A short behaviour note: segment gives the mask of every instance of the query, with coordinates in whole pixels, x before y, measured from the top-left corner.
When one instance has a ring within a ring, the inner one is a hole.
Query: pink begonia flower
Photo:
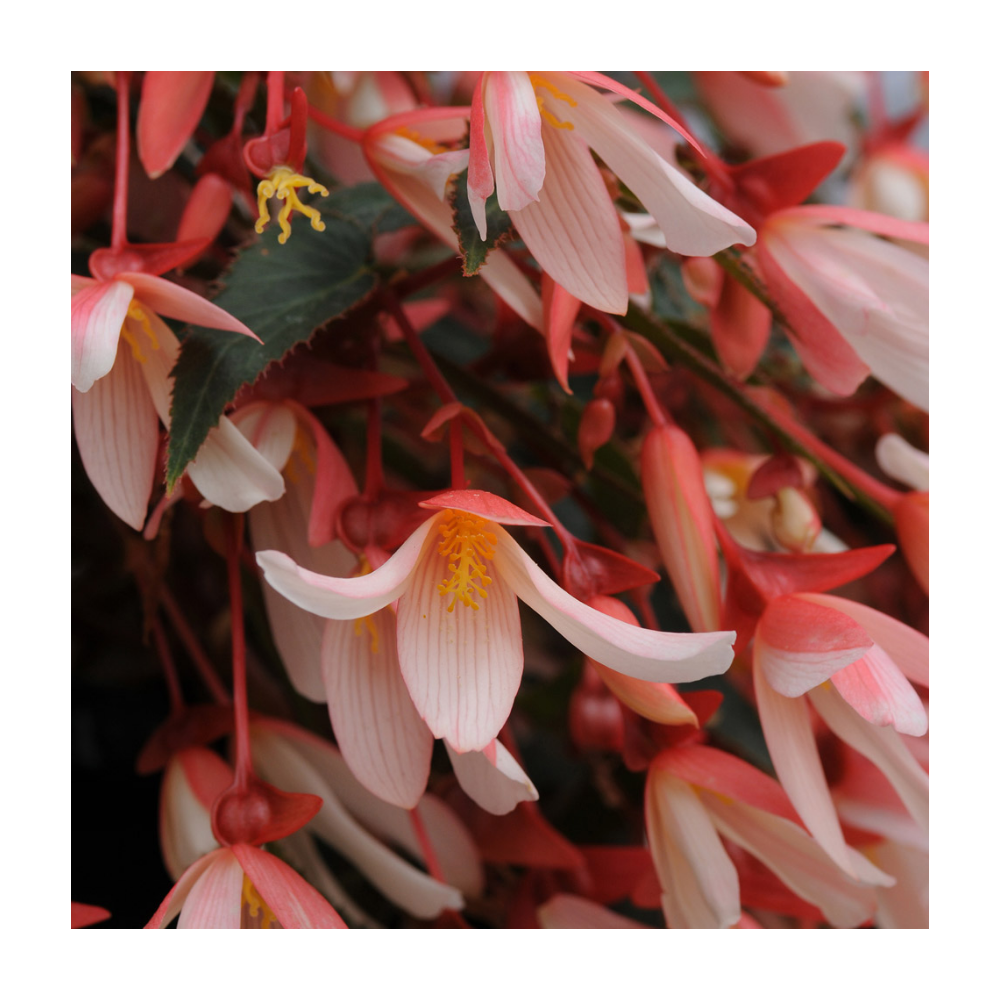
[[[791,324],[791,338],[808,371],[825,387],[841,395],[851,394],[869,373],[919,408],[929,410],[929,260],[881,236],[928,243],[927,224],[909,223],[861,210],[823,205],[788,208],[769,215],[761,229],[756,255],[772,300]]]
[[[471,111],[468,189],[472,211],[482,238],[486,236],[485,200],[496,190],[499,207],[509,213],[523,241],[544,270],[572,295],[593,307],[623,315],[628,305],[628,283],[624,240],[618,216],[602,176],[590,153],[592,148],[644,205],[662,229],[668,249],[688,255],[708,256],[736,243],[751,245],[756,239],[753,228],[715,201],[653,150],[612,102],[588,83],[610,87],[647,106],[637,94],[598,74],[486,72],[474,96]]]
[[[169,375],[179,348],[175,337],[158,314],[257,338],[246,326],[226,312],[192,292],[155,275],[138,272],[122,272],[103,280],[71,275],[72,303],[71,315],[74,430],[81,457],[89,478],[108,507],[135,530],[141,530],[154,480],[159,436],[158,418],[169,427]]]
[[[650,847],[663,891],[662,906],[670,928],[721,928],[734,926],[741,917],[739,884],[736,867],[723,846],[720,835],[755,856],[799,896],[820,908],[829,922],[838,927],[854,927],[871,918],[877,903],[870,884],[891,885],[892,881],[857,852],[847,849],[860,877],[848,878],[802,825],[779,783],[740,759],[713,748],[691,745],[664,750],[651,765],[646,786],[646,818]]]
[[[544,525],[540,520],[491,493],[465,490],[445,493],[421,505],[438,512],[424,522],[383,566],[364,576],[348,579],[322,576],[303,569],[281,552],[261,552],[256,556],[269,584],[301,607],[334,620],[363,620],[398,599],[396,637],[401,673],[417,710],[435,737],[444,738],[459,753],[488,747],[510,713],[524,664],[517,601],[518,596],[586,654],[617,671],[643,679],[672,682],[693,680],[725,671],[731,662],[733,634],[720,632],[684,635],[657,632],[622,623],[581,603],[552,581],[521,549],[501,524]]]
[[[852,177],[847,202],[854,207],[887,215],[909,222],[928,222],[929,200],[929,158],[927,153],[898,142],[881,145],[861,160]]]

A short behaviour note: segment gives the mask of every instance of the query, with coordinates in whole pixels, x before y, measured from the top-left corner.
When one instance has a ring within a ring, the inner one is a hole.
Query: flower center
[[[498,536],[486,530],[487,521],[466,512],[451,510],[438,526],[442,539],[438,546],[438,552],[448,560],[448,571],[453,575],[438,585],[438,591],[442,596],[453,594],[452,600],[446,611],[453,611],[457,601],[475,610],[480,609],[475,597],[486,598],[486,587],[493,581],[486,573],[486,562],[493,559]]]
[[[321,221],[320,214],[317,210],[302,203],[296,193],[296,188],[307,187],[308,193],[320,193],[324,198],[329,195],[329,190],[311,178],[297,173],[287,166],[279,166],[258,184],[257,192],[259,217],[255,225],[256,232],[260,235],[270,218],[266,201],[273,196],[285,202],[278,215],[278,221],[282,231],[278,238],[279,243],[284,244],[291,234],[290,215],[294,209],[309,218],[312,228],[321,232],[325,230],[325,224]]]
[[[133,299],[129,305],[126,318],[122,325],[120,335],[129,345],[136,360],[141,363],[145,363],[147,359],[140,346],[136,330],[131,328],[130,320],[139,325],[139,334],[144,333],[148,337],[153,350],[159,350],[158,340],[148,317],[137,301]]]
[[[439,154],[447,151],[447,147],[440,144],[429,138],[422,136],[414,130],[407,127],[402,127],[395,129],[395,134],[399,135],[421,146],[433,154]]]
[[[530,74],[529,78],[535,90],[539,112],[546,121],[555,128],[574,130],[574,125],[570,122],[560,121],[544,106],[545,96],[539,90],[546,90],[555,98],[565,102],[571,107],[576,107],[577,102],[564,93],[558,90],[550,81],[536,74]]]
[[[241,926],[245,928],[260,929],[276,929],[280,927],[276,917],[251,882],[248,876],[244,873],[242,885],[242,903]]]

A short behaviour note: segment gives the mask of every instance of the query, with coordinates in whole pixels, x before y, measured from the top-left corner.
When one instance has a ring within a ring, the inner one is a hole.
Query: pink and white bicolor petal
[[[214,79],[214,71],[148,71],[144,76],[136,128],[136,140],[138,155],[148,175],[155,180],[171,167],[195,129],[209,100]]]
[[[543,135],[546,164],[545,183],[537,197],[520,208],[511,210],[511,217],[529,250],[546,272],[576,298],[598,309],[620,315],[627,311],[628,291],[624,244],[620,224],[603,179],[585,143],[565,130],[545,127]]]
[[[881,436],[876,444],[875,457],[880,468],[895,479],[908,485],[914,490],[928,492],[930,483],[929,464],[929,456],[912,445],[896,433],[889,433]]]
[[[861,658],[874,645],[866,631],[849,616],[838,610],[802,599],[796,595],[784,595],[771,600],[762,615],[755,636],[755,662],[759,664],[771,688],[787,698],[798,697],[846,666]]]
[[[505,211],[520,210],[538,199],[546,174],[546,151],[543,147],[541,118],[532,82],[525,71],[511,72],[492,72],[484,77],[482,88],[483,105],[493,144],[493,166],[499,207]]]
[[[241,924],[242,904],[243,869],[231,849],[224,848],[208,856],[211,860],[190,890],[183,904],[178,922],[178,929],[239,929]]]
[[[164,929],[181,912],[193,888],[202,876],[218,859],[221,854],[229,853],[228,847],[219,849],[198,859],[183,874],[170,891],[149,921],[144,929]]]
[[[259,848],[237,843],[231,850],[257,892],[274,914],[283,929],[346,929],[346,925],[327,900],[295,871],[278,858]]]
[[[383,608],[362,621],[327,621],[321,655],[323,677],[331,721],[342,755],[359,781],[375,795],[401,808],[414,809],[426,789],[434,738],[414,706],[401,675],[396,646],[396,615],[391,608]]]
[[[481,751],[457,752],[446,740],[445,744],[455,775],[464,791],[483,809],[495,815],[503,815],[511,812],[520,801],[535,801],[539,798],[536,788],[507,749],[495,739]]]
[[[283,405],[266,402],[258,402],[239,409],[232,413],[229,419],[260,455],[280,473],[284,470],[295,442],[297,430],[296,416],[291,409]]]
[[[397,633],[400,667],[414,705],[435,737],[447,739],[453,748],[463,753],[484,748],[493,740],[509,715],[520,683],[523,663],[520,621],[516,595],[500,573],[493,573],[484,597],[478,599],[479,608],[464,605],[451,594],[440,594],[437,587],[449,578],[448,558],[440,554],[436,545],[429,545],[416,565],[408,589],[399,600]]]
[[[893,661],[879,646],[875,645],[859,660],[833,675],[830,680],[845,701],[866,720],[876,726],[891,726],[898,732],[913,736],[922,736],[927,732],[928,724],[927,714],[919,697]]]
[[[158,419],[139,364],[134,358],[130,346],[123,342],[119,344],[117,359],[108,374],[93,385],[87,393],[72,389],[74,431],[82,463],[95,489],[112,512],[136,530],[141,530],[144,524],[156,470],[156,459],[160,436]]]
[[[648,775],[646,788],[646,822],[651,852],[663,892],[662,905],[670,929],[732,927],[740,918],[740,895],[737,871],[718,836],[711,818],[697,795],[688,784],[655,767]]]
[[[122,279],[109,282],[93,282],[82,286],[74,277],[71,303],[72,385],[80,392],[87,393],[96,381],[107,375],[111,370],[116,358],[120,333],[134,294],[133,286]]]
[[[256,559],[268,582],[274,589],[300,607],[317,615],[338,620],[351,620],[363,618],[397,600],[410,584],[411,577],[425,545],[437,520],[431,518],[416,530],[388,561],[372,573],[352,578],[330,577],[304,569],[283,553],[275,551],[257,552]]]
[[[535,611],[581,651],[609,668],[639,679],[673,683],[695,680],[725,672],[732,661],[735,632],[681,634],[660,632],[631,625],[599,612],[577,600],[560,587],[524,552],[504,529],[497,526],[498,544],[494,560],[497,573],[509,584],[520,599]]]

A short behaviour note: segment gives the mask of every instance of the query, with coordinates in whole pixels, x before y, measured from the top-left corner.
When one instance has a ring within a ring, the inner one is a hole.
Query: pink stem
[[[366,469],[364,497],[370,500],[377,498],[384,486],[384,477],[382,464],[381,415],[381,401],[377,398],[369,401],[368,408],[367,438],[366,443]]]
[[[460,490],[465,489],[467,485],[464,467],[464,448],[462,440],[462,424],[452,419],[449,426],[449,439],[451,463],[452,485],[453,489]]]
[[[269,71],[267,79],[267,85],[268,89],[265,134],[270,135],[278,131],[283,118],[284,98],[284,71]]]
[[[364,134],[364,130],[346,124],[321,111],[310,104],[308,108],[308,116],[319,125],[329,131],[353,142],[361,144]]]
[[[664,428],[670,423],[655,394],[649,381],[647,374],[633,348],[629,346],[626,350],[625,357],[634,380],[649,416],[657,428]]]
[[[129,158],[130,152],[129,113],[129,87],[130,73],[126,71],[119,71],[116,76],[117,92],[117,136],[115,189],[112,220],[112,232],[111,243],[113,249],[120,250],[127,245],[127,213]]]
[[[172,715],[178,714],[184,709],[185,705],[181,687],[174,662],[170,652],[161,622],[158,616],[153,616],[151,628],[159,659],[163,668],[169,695]]]
[[[164,586],[160,593],[161,604],[174,629],[195,665],[202,679],[216,703],[222,705],[230,705],[231,699],[223,684],[218,678],[209,658],[202,647],[169,590]]]
[[[233,665],[233,690],[236,754],[234,786],[245,786],[252,772],[246,669],[246,651],[240,570],[243,527],[243,517],[238,514],[230,518],[227,551],[227,564],[231,606],[231,622]]]

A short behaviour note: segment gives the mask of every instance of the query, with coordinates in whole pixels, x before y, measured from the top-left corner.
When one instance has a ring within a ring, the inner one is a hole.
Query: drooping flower
[[[518,232],[543,269],[573,296],[599,309],[623,315],[628,304],[628,280],[621,224],[602,176],[590,153],[592,148],[642,202],[660,226],[670,249],[687,255],[708,256],[736,243],[751,245],[756,238],[752,227],[711,198],[651,149],[625,116],[589,83],[612,88],[661,114],[636,94],[598,74],[486,72],[474,96],[470,124],[469,199],[482,238],[486,235],[485,200],[496,190],[499,208],[509,212]]]
[[[397,644],[401,673],[417,710],[435,736],[443,738],[458,752],[484,749],[491,743],[509,714],[520,680],[523,658],[517,600],[518,596],[583,652],[616,671],[651,681],[688,681],[723,672],[731,662],[732,633],[717,632],[686,635],[655,632],[621,622],[578,601],[551,580],[514,541],[501,525],[544,525],[542,521],[493,494],[469,490],[444,493],[421,505],[438,512],[421,525],[387,562],[372,573],[351,579],[327,577],[304,570],[281,552],[258,552],[257,559],[269,583],[300,607],[337,620],[363,620],[398,599]]]

